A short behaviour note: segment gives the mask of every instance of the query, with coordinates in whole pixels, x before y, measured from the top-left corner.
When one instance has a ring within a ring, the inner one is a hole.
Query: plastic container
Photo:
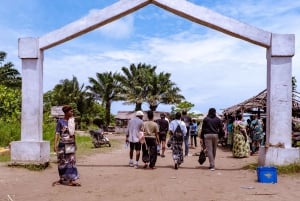
[[[277,183],[277,169],[276,167],[268,166],[260,166],[258,167],[257,168],[257,172],[258,182],[263,183]]]

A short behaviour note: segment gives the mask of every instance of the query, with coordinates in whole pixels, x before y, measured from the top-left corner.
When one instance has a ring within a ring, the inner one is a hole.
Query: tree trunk
[[[142,103],[137,103],[136,102],[135,111],[142,110]]]
[[[110,123],[110,118],[111,114],[110,116],[111,106],[111,102],[107,102],[105,109],[105,120],[106,126],[105,124],[106,129],[109,125]]]
[[[156,111],[158,106],[159,105],[150,105],[150,107],[149,107],[151,111]]]

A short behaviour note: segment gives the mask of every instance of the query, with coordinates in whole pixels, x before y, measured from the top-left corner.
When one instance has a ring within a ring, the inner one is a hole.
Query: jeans
[[[184,138],[185,152],[185,156],[188,156],[189,150],[189,134],[188,132]]]

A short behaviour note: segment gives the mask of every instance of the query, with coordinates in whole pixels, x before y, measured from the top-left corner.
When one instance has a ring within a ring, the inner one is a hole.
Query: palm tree
[[[135,64],[131,64],[129,68],[125,67],[122,67],[122,69],[123,75],[119,75],[117,78],[122,84],[122,89],[120,93],[122,94],[122,100],[125,100],[124,104],[135,104],[135,111],[143,109],[142,108],[142,103],[144,102],[148,92],[151,85],[149,84],[156,69],[156,66],[153,67],[149,65],[139,63],[137,66]]]
[[[71,104],[74,109],[76,117],[78,114],[80,117],[78,120],[78,124],[79,128],[81,126],[80,124],[82,120],[85,120],[85,116],[87,116],[87,114],[90,114],[94,107],[94,101],[89,95],[86,91],[84,84],[80,85],[76,77],[74,75],[72,79],[72,80],[65,79],[60,81],[60,83],[55,86],[53,90],[49,91],[44,94],[44,111],[50,111],[50,108],[55,105],[60,105]]]
[[[53,90],[52,99],[55,102],[52,102],[53,104],[58,105],[68,104],[75,103],[77,106],[77,102],[81,99],[83,98],[84,88],[84,84],[83,84],[80,86],[78,81],[76,77],[74,75],[72,79],[72,80],[65,79],[60,81],[60,83],[55,86]]]
[[[167,73],[161,73],[157,75],[155,71],[157,67],[140,63],[136,66],[132,63],[129,68],[125,67],[121,67],[124,75],[120,75],[119,80],[122,84],[122,91],[123,99],[125,104],[135,104],[135,110],[142,110],[142,103],[147,102],[149,105],[150,110],[155,111],[160,103],[167,104],[171,104],[178,103],[185,98],[180,94],[179,95],[180,90],[174,83],[170,81],[171,74]]]
[[[147,88],[150,90],[147,93],[146,100],[145,100],[149,105],[150,110],[155,111],[156,111],[157,108],[159,104],[175,104],[180,103],[183,99],[184,101],[184,96],[180,94],[180,90],[176,85],[175,83],[170,80],[171,74],[162,72],[157,75],[154,74],[151,79],[150,84],[151,87]]]
[[[120,88],[119,81],[115,78],[120,75],[116,73],[108,72],[104,72],[106,73],[97,73],[96,75],[96,79],[94,78],[89,77],[90,86],[87,86],[88,91],[89,90],[96,100],[102,101],[102,104],[105,108],[105,122],[107,126],[110,124],[111,118],[111,105],[113,101],[117,101],[122,99],[119,95]]]
[[[15,69],[13,64],[10,62],[2,64],[4,61],[6,57],[6,53],[2,51],[0,51],[0,84],[12,88],[20,88],[21,86],[21,78],[20,74],[17,69]]]

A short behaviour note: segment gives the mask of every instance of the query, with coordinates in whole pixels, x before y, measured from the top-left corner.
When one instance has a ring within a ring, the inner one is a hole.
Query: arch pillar
[[[291,148],[291,137],[292,129],[291,131],[292,119],[292,84],[291,80],[292,74],[292,57],[294,56],[295,48],[295,36],[290,34],[272,34],[271,41],[271,45],[267,50],[267,119],[266,142],[266,146],[262,147],[259,152],[259,165],[283,165],[295,162],[299,159],[299,148]]]
[[[19,41],[19,56],[22,61],[22,103],[21,126],[21,141],[15,141],[11,143],[11,161],[14,163],[39,163],[41,164],[49,162],[50,156],[50,145],[49,141],[43,141],[42,125],[43,121],[43,51],[40,50],[38,46],[38,38],[21,38]]]

